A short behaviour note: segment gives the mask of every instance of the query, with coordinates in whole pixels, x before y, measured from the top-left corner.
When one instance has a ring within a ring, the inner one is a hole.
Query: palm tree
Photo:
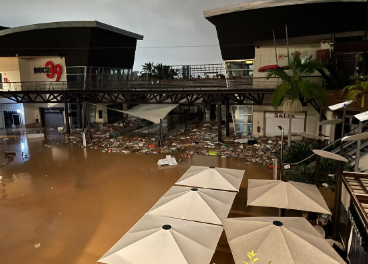
[[[346,95],[346,100],[356,100],[361,99],[361,105],[362,109],[364,107],[364,103],[365,97],[368,93],[368,81],[363,81],[357,80],[356,84],[355,85],[351,85],[346,87],[342,90],[342,93],[345,97]]]
[[[160,80],[164,79],[164,65],[161,63],[154,65],[153,70],[153,74],[155,78],[155,79],[159,79]]]
[[[154,72],[154,63],[149,62],[142,65],[143,69],[142,67],[144,74],[143,72],[143,76],[149,80],[151,80],[153,78]]]
[[[302,63],[299,52],[295,52],[294,56],[287,67],[272,70],[268,73],[267,78],[276,77],[281,79],[282,83],[276,86],[276,88],[273,94],[272,105],[275,110],[281,105],[283,106],[283,112],[289,116],[288,146],[290,147],[291,143],[291,132],[292,118],[295,112],[301,111],[302,105],[300,101],[301,98],[313,100],[319,100],[324,97],[325,91],[319,84],[312,82],[308,77],[316,71],[316,70],[323,69],[323,65],[318,61],[309,59]]]
[[[165,65],[163,67],[163,79],[173,79],[178,75],[178,71],[176,69],[172,69],[171,66]]]

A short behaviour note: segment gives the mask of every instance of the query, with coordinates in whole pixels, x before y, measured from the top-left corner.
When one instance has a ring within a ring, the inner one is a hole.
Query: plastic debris
[[[218,142],[218,131],[216,122],[208,123],[195,123],[187,127],[186,131],[183,129],[165,138],[162,148],[158,143],[158,139],[151,136],[146,137],[143,133],[137,133],[131,132],[120,135],[118,132],[121,127],[121,123],[113,124],[106,126],[97,126],[92,129],[92,141],[89,133],[86,134],[86,147],[107,153],[145,155],[152,154],[150,155],[165,154],[170,155],[175,154],[179,154],[181,158],[190,158],[194,155],[212,155],[224,158],[230,157],[240,159],[247,163],[255,163],[261,165],[268,166],[273,164],[273,159],[277,157],[281,150],[280,137],[259,137],[235,136],[223,137],[222,142]],[[65,144],[78,144],[82,147],[82,131],[78,130],[74,130],[70,137],[66,137]],[[124,129],[130,125],[124,123]],[[162,162],[161,166],[165,166],[167,162]],[[225,129],[223,126],[223,134],[225,134]]]

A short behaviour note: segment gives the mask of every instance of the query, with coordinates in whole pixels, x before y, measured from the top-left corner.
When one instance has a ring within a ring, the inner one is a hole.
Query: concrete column
[[[229,137],[230,135],[230,116],[229,118],[230,114],[230,107],[228,103],[230,102],[227,102],[226,107],[226,112],[225,110],[226,116],[225,118],[226,122],[226,137]]]
[[[70,135],[70,129],[69,116],[68,105],[67,100],[65,97],[64,109],[65,113],[66,125],[66,130],[68,135]]]
[[[217,113],[218,129],[218,141],[221,142],[222,142],[222,134],[221,125],[222,121],[221,108],[221,104],[218,104],[217,107]]]

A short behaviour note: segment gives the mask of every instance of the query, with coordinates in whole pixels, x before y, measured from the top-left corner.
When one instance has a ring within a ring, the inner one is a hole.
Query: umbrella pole
[[[218,104],[217,107],[217,112],[218,128],[218,142],[222,142],[222,132],[221,128],[222,118],[221,108],[221,104]]]
[[[357,172],[359,172],[359,166],[360,156],[361,140],[358,140],[357,143],[356,156],[355,163],[355,167],[354,171]],[[359,123],[358,134],[362,133],[362,121],[359,121]]]
[[[339,170],[336,176],[335,183],[335,193],[334,212],[333,229],[332,238],[335,240],[339,240],[339,213],[341,197],[342,179],[343,170],[344,166],[342,161],[339,162],[338,170]],[[341,140],[344,136],[344,130],[346,113],[346,109],[343,110],[342,126],[341,135]],[[343,153],[343,141],[340,140],[340,155],[344,154]]]
[[[315,176],[315,184],[319,189],[319,183],[320,165],[320,160],[321,158],[318,154],[316,158]],[[321,123],[322,119],[322,100],[320,106],[319,120]],[[323,146],[323,142],[321,138],[320,140],[318,140],[319,144],[319,149],[321,150]],[[319,136],[321,137],[322,135],[322,125],[319,125]]]
[[[163,123],[162,119],[160,119],[159,132],[159,139],[161,147],[163,147]]]
[[[280,180],[282,180],[283,164],[283,144],[284,134],[284,130],[282,127],[281,134],[281,148],[280,153],[281,151],[280,156]]]

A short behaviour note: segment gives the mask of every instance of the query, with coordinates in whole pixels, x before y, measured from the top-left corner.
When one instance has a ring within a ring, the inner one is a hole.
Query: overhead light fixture
[[[253,61],[249,60],[248,61],[247,59],[246,64],[253,64]]]
[[[364,121],[368,120],[368,111],[366,112],[365,112],[358,114],[354,116],[356,118],[360,121]]]
[[[341,103],[330,106],[329,105],[329,109],[333,111],[341,108],[346,108],[347,106],[348,105],[352,103],[354,101],[351,100]]]

